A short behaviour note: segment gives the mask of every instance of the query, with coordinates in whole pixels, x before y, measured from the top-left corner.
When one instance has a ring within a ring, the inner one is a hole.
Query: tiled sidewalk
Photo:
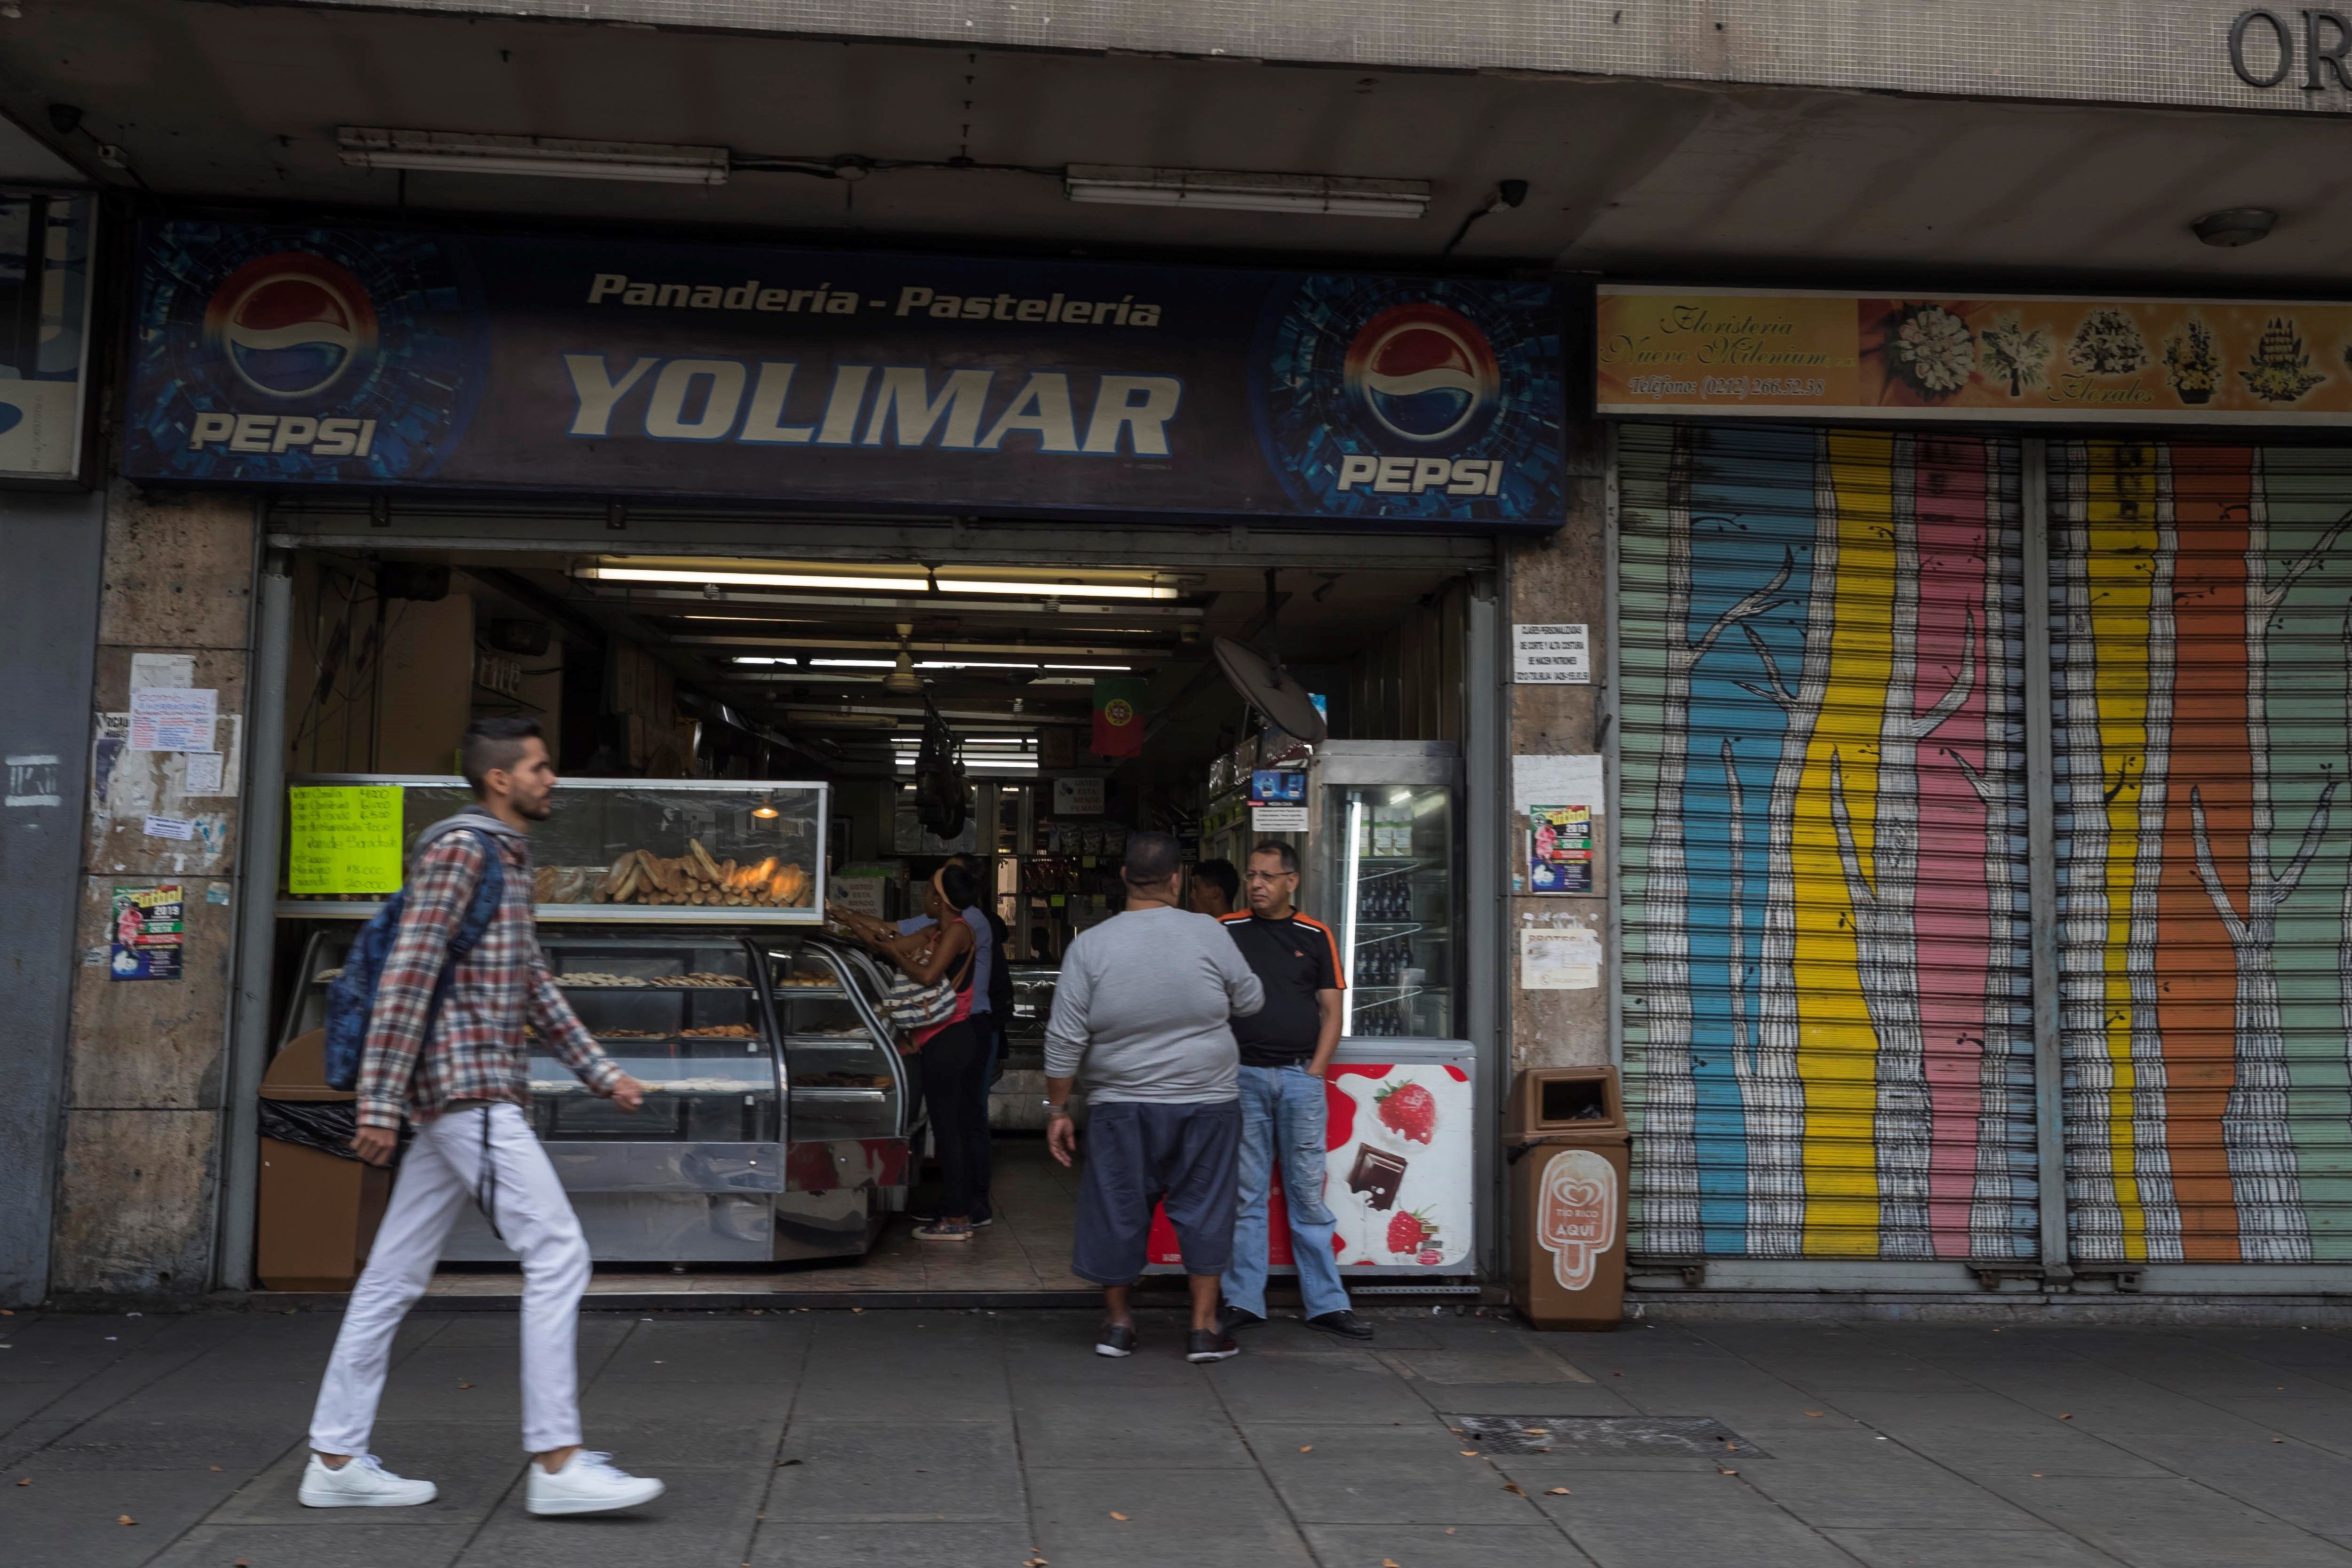
[[[303,1422],[336,1319],[331,1313],[0,1318],[0,1561],[17,1568],[162,1564],[263,1568],[436,1568],[444,1564],[759,1568],[1014,1568],[1040,1554],[1055,1568],[1320,1564],[1322,1568],[1884,1564],[1893,1568],[2352,1566],[2352,1337],[2333,1331],[1921,1328],[1824,1324],[1656,1326],[1602,1336],[1548,1336],[1454,1311],[1380,1313],[1374,1347],[1342,1346],[1285,1321],[1249,1332],[1241,1358],[1203,1370],[1181,1363],[1175,1319],[1150,1313],[1144,1352],[1124,1363],[1089,1354],[1091,1313],[821,1311],[590,1315],[582,1345],[590,1440],[671,1489],[641,1516],[540,1521],[521,1510],[512,1318],[481,1310],[418,1316],[405,1331],[375,1447],[395,1468],[440,1482],[441,1500],[422,1510],[304,1511],[293,1497]],[[1565,1417],[1712,1416],[1745,1440],[1746,1452],[1589,1449]],[[1549,1453],[1497,1454],[1449,1428],[1463,1414],[1527,1416]]]

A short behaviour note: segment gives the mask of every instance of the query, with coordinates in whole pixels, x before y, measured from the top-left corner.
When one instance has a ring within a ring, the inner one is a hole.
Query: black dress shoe
[[[1307,1319],[1305,1325],[1311,1329],[1342,1337],[1358,1340],[1371,1340],[1374,1336],[1374,1329],[1350,1310],[1343,1309]]]
[[[1121,1358],[1132,1355],[1139,1345],[1137,1331],[1132,1324],[1124,1325],[1106,1323],[1098,1332],[1095,1351],[1100,1356]]]
[[[1221,1321],[1223,1329],[1227,1333],[1263,1324],[1268,1321],[1264,1315],[1225,1302],[1222,1309]]]
[[[1195,1329],[1191,1331],[1186,1360],[1192,1363],[1208,1363],[1228,1359],[1237,1354],[1240,1347],[1223,1329],[1207,1330]]]

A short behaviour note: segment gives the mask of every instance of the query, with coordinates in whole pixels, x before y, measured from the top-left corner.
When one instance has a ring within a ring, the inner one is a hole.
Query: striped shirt
[[[411,870],[403,916],[377,989],[358,1089],[358,1121],[363,1126],[397,1130],[404,1115],[422,1124],[458,1100],[484,1100],[530,1105],[528,1024],[536,1028],[540,1044],[599,1094],[607,1093],[623,1074],[593,1041],[557,987],[536,939],[528,840],[486,814],[471,813],[499,843],[505,876],[501,907],[457,967],[427,1042],[421,1039],[423,1021],[454,935],[487,865],[481,833],[446,830],[432,840]]]

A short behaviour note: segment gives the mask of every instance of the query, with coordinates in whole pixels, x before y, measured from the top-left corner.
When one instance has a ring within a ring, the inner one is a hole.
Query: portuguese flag
[[[1142,752],[1145,729],[1143,705],[1148,681],[1131,678],[1097,679],[1093,682],[1092,752],[1106,757],[1137,756]]]

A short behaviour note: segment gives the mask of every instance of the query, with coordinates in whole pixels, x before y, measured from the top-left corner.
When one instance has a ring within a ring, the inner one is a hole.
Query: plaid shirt
[[[621,1071],[599,1048],[555,984],[536,938],[529,849],[520,836],[490,835],[501,847],[505,879],[501,907],[460,963],[442,1003],[429,1044],[421,1039],[424,1018],[454,935],[487,865],[480,833],[447,832],[430,845],[411,872],[403,917],[377,990],[358,1089],[359,1124],[397,1130],[404,1115],[425,1123],[457,1100],[488,1100],[530,1104],[527,1021],[548,1050],[599,1094],[609,1093]]]

